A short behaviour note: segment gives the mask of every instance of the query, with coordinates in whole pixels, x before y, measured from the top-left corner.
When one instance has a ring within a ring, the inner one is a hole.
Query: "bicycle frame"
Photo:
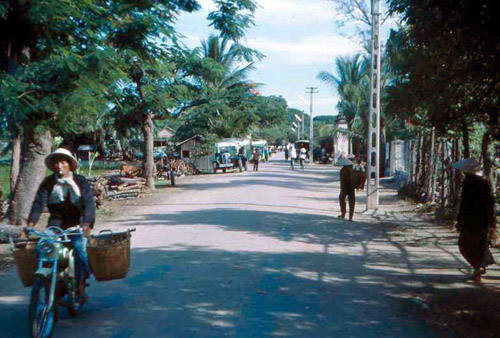
[[[59,276],[63,277],[65,273],[71,278],[75,279],[75,266],[74,249],[64,246],[65,243],[71,243],[71,239],[67,236],[78,235],[83,235],[83,230],[79,227],[75,227],[65,230],[65,231],[57,227],[48,227],[45,232],[32,229],[28,230],[28,234],[34,234],[40,237],[37,247],[39,253],[38,260],[38,267],[35,273],[35,277],[40,276],[46,278],[50,278],[50,292],[48,304],[46,311],[50,311],[54,307],[55,301],[55,293],[57,284],[57,280]],[[67,265],[62,271],[58,270],[61,264]],[[58,234],[53,231],[58,231]]]

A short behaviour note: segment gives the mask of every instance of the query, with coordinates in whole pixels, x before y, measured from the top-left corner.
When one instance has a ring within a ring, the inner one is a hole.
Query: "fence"
[[[461,180],[461,174],[452,168],[452,163],[469,156],[468,146],[458,139],[436,138],[434,130],[420,132],[416,139],[392,141],[390,148],[390,173],[401,186],[405,184],[411,185],[417,202],[433,202],[443,210],[448,209],[452,212],[456,211],[459,203]],[[490,180],[493,192],[497,197],[497,202],[500,197],[500,170],[498,161],[500,156],[500,144],[494,144],[496,163],[488,151],[488,144],[483,144],[481,154],[478,159],[485,165],[485,153],[487,157],[486,161],[492,161],[491,171],[487,178]]]

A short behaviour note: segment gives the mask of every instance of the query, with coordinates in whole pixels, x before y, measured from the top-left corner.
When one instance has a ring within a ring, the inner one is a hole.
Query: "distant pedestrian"
[[[342,157],[338,160],[337,164],[343,166],[340,172],[340,183],[341,189],[339,197],[339,201],[340,205],[341,213],[338,218],[344,219],[346,214],[346,196],[349,200],[349,221],[353,221],[353,217],[355,208],[355,186],[353,183],[354,176],[352,167],[354,163],[346,158]]]
[[[490,185],[480,174],[480,163],[472,158],[468,158],[453,164],[455,168],[461,171],[466,175],[462,185],[462,189],[460,205],[457,221],[457,228],[460,233],[459,240],[459,250],[463,256],[474,269],[472,278],[477,281],[481,281],[481,275],[485,274],[487,266],[495,263],[494,259],[488,247],[490,230],[495,229],[494,198]]]
[[[285,148],[285,160],[288,161],[289,156],[289,152],[288,148]]]
[[[297,152],[294,146],[295,145],[290,145],[290,159],[291,169],[294,170],[294,163],[297,157]]]
[[[326,147],[325,149],[324,145],[321,149],[321,152],[320,159],[323,164],[326,164],[328,159]]]
[[[258,171],[259,162],[260,158],[260,152],[256,147],[253,152],[252,158],[253,162],[253,171]]]
[[[302,170],[304,170],[304,163],[307,157],[307,150],[303,147],[301,147],[299,151],[299,159],[300,165]]]
[[[247,158],[245,152],[245,148],[243,147],[242,146],[239,150],[238,154],[240,159],[242,163],[242,165],[245,171],[249,170],[248,169],[247,164]]]

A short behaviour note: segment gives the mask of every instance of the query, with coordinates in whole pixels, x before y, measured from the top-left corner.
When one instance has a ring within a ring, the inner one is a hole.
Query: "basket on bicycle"
[[[99,235],[91,236],[87,250],[89,257],[89,262],[94,275],[97,281],[107,281],[125,278],[130,268],[130,240],[131,236],[129,231],[117,233],[113,233],[108,230],[101,231]]]
[[[14,251],[14,260],[16,264],[17,270],[23,284],[26,287],[32,286],[34,283],[34,274],[38,267],[36,245],[38,244],[35,242],[27,242],[29,243],[16,244]]]

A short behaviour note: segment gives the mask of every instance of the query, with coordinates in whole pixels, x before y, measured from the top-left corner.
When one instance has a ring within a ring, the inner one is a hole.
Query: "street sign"
[[[295,118],[300,122],[302,122],[302,118],[296,114],[294,114]]]

